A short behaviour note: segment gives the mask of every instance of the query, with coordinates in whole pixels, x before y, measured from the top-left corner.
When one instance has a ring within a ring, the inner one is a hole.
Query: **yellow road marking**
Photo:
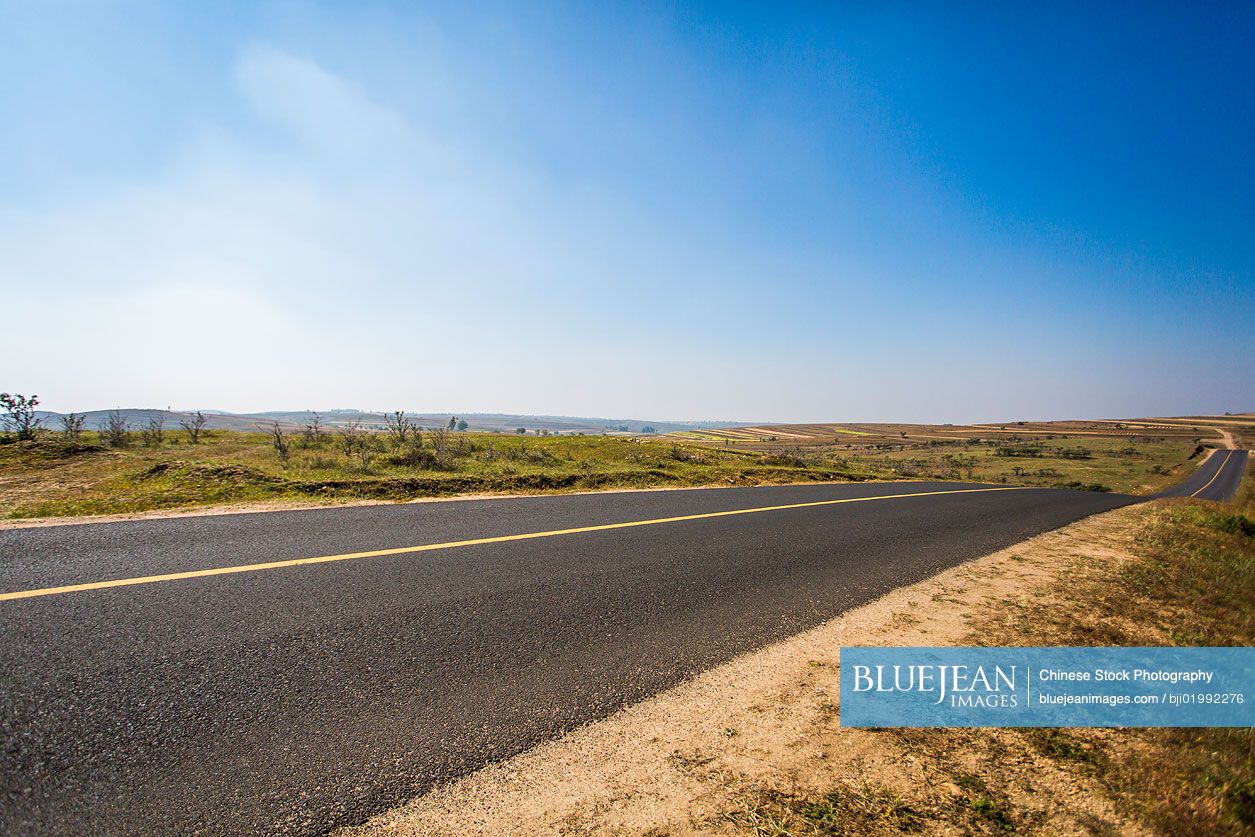
[[[661,524],[792,509],[808,508],[858,502],[942,495],[1021,490],[1028,487],[1010,486],[993,488],[962,489],[837,499],[695,514],[653,519],[594,525],[558,530],[489,537],[423,545],[373,550],[325,556],[293,559],[84,583],[11,592],[0,594],[0,601],[5,601],[144,584],[267,570],[331,562],[451,549],[461,547],[501,543]]]
[[[1213,477],[1201,488],[1189,495],[1192,497],[1196,496],[1207,489],[1220,475],[1226,466],[1232,454],[1232,451],[1226,451],[1225,460],[1221,463]]]

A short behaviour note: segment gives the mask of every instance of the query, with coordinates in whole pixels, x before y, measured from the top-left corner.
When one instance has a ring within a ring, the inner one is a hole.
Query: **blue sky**
[[[1248,5],[1055,4],[788,6],[590,4],[0,3],[0,283],[9,343],[31,348],[0,359],[0,389],[38,392],[53,410],[162,405],[250,410],[346,407],[755,420],[963,421],[1178,414],[1255,408],[1255,57],[1255,9]]]

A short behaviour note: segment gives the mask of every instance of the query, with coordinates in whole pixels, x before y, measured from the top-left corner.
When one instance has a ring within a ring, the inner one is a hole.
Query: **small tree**
[[[465,420],[459,420],[456,428],[460,431],[466,431],[469,425],[469,423]]]
[[[115,409],[110,411],[107,415],[104,427],[99,432],[101,443],[112,448],[126,448],[129,444],[128,427],[125,419],[120,411]]]
[[[187,433],[189,442],[194,445],[199,443],[199,439],[207,423],[207,419],[202,412],[198,411],[179,422],[181,426]]]
[[[360,444],[363,435],[361,429],[360,420],[355,419],[350,422],[338,428],[336,432],[339,436],[339,443],[346,457],[351,457]]]
[[[406,417],[404,411],[398,410],[393,413],[384,415],[385,423],[394,448],[401,448],[413,437],[418,435],[418,427]]]
[[[311,411],[309,414],[310,418],[304,426],[302,437],[302,442],[305,447],[319,447],[325,434],[321,416],[316,412]]]
[[[363,472],[368,472],[372,462],[378,452],[377,439],[367,435],[362,437],[356,448],[357,455]]]
[[[34,438],[37,430],[42,423],[42,419],[36,417],[35,410],[39,402],[38,395],[25,396],[20,394],[0,393],[0,406],[5,412],[5,423],[8,428],[16,432],[17,440],[29,440]]]
[[[457,416],[452,416],[449,421],[447,426],[447,430],[452,431],[456,428],[457,424]]]
[[[273,448],[281,461],[286,463],[289,459],[290,453],[289,441],[278,422],[275,421],[270,424],[269,428],[258,428],[264,429],[269,433]]]
[[[519,435],[524,435],[527,433],[527,429],[524,427],[518,427],[515,432]]]
[[[59,420],[62,428],[62,435],[69,441],[73,442],[78,440],[83,430],[85,422],[86,416],[73,412],[60,416]]]
[[[648,425],[646,425],[641,428],[641,432],[645,434],[653,434],[658,432],[656,428]],[[772,437],[772,440],[775,440],[775,437]]]
[[[161,445],[164,439],[164,416],[159,415],[148,420],[145,426],[141,431],[141,435],[142,441],[145,447],[156,447]]]

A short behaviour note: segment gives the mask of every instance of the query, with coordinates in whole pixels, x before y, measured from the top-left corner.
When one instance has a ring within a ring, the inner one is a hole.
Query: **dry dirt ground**
[[[1112,731],[1071,731],[1065,738],[1052,731],[976,730],[864,730],[839,728],[839,648],[844,645],[1017,644],[1003,635],[1008,626],[990,622],[988,612],[1047,595],[1079,557],[1111,567],[1128,560],[1133,534],[1152,509],[1142,505],[1093,517],[935,576],[788,640],[741,657],[611,717],[429,793],[345,835],[754,834],[875,833],[905,830],[932,833],[997,833],[1007,831],[1140,834],[1148,831],[1087,763],[1087,754]]]

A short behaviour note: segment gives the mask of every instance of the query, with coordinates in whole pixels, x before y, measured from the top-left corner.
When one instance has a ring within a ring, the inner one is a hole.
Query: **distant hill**
[[[677,421],[485,413],[459,413],[457,418],[468,422],[468,431],[514,433],[520,426],[531,432],[546,431],[552,434],[639,434],[648,432],[647,428],[663,433],[741,426],[745,423],[721,421]],[[286,429],[297,430],[309,420],[310,411],[271,411],[241,414],[222,411],[202,410],[209,428],[254,432],[259,426],[277,422]],[[167,429],[176,429],[180,422],[189,418],[192,411],[172,411],[157,409],[126,408],[119,411],[130,428],[137,430],[156,418],[162,418]],[[332,428],[356,421],[368,429],[384,429],[384,413],[351,409],[331,409],[319,412],[325,425]],[[453,413],[410,414],[406,416],[422,427],[446,426]],[[105,426],[110,410],[85,411],[87,429],[95,430]],[[45,427],[57,430],[60,413],[40,411]]]

